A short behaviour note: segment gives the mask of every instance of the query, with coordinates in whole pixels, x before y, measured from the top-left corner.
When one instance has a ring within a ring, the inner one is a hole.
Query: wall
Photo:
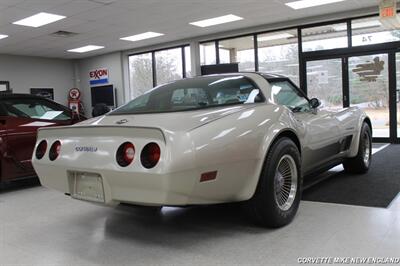
[[[36,57],[5,55],[0,54],[0,80],[9,81],[14,93],[30,93],[30,88],[54,88],[55,101],[65,105],[67,104],[67,96],[69,89],[73,87],[74,81],[73,63],[71,60],[53,59]]]
[[[84,106],[86,110],[86,115],[90,117],[92,109],[91,102],[91,93],[89,81],[89,72],[94,69],[99,68],[107,68],[109,72],[109,83],[114,85],[117,91],[117,102],[120,106],[124,101],[124,89],[122,61],[121,56],[121,52],[114,53],[78,60],[75,63],[79,76],[76,82],[76,86],[80,89],[82,93]]]

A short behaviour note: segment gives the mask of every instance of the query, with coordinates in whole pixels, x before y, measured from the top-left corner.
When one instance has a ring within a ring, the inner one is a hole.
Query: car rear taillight
[[[116,158],[117,162],[120,166],[125,167],[132,163],[133,159],[134,161],[135,153],[135,148],[133,144],[129,142],[125,142],[119,147],[117,151]]]
[[[56,160],[58,157],[60,153],[61,149],[61,142],[59,141],[57,141],[53,143],[50,149],[49,154],[49,159],[52,161]]]
[[[36,152],[35,154],[37,159],[39,159],[39,160],[43,158],[46,152],[47,148],[47,141],[43,140],[42,140],[37,147]]]
[[[148,169],[155,167],[158,162],[160,158],[160,148],[158,144],[154,143],[148,143],[143,149],[141,153],[141,162],[144,167]]]

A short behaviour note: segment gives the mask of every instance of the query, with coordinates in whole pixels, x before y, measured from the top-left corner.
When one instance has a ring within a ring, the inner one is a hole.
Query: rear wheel
[[[252,199],[247,204],[247,209],[252,217],[258,224],[269,227],[281,227],[286,225],[292,221],[298,209],[302,190],[302,179],[300,165],[300,154],[297,147],[291,139],[287,138],[280,138],[272,146],[266,158],[256,191]]]
[[[363,123],[360,136],[358,153],[356,157],[346,159],[343,164],[344,168],[347,173],[356,174],[363,174],[368,172],[371,163],[372,151],[372,136],[370,127],[367,123]]]

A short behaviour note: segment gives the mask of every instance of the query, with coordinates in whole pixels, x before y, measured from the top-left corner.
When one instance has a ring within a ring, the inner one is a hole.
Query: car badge
[[[120,124],[119,125],[127,123],[129,121],[127,119],[124,119],[117,121],[116,124]]]

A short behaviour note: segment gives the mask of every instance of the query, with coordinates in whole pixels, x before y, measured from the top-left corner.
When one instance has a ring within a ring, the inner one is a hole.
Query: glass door
[[[373,128],[373,134],[374,138],[383,139],[389,139],[390,135],[390,126],[389,87],[389,65],[388,54],[384,53],[385,54],[380,54],[356,56],[348,58],[349,81],[349,100],[350,106],[357,106],[362,109],[367,113],[371,120]]]
[[[356,56],[343,56],[338,58],[326,59],[322,58],[308,59],[305,63],[305,69],[307,74],[306,85],[307,94],[309,98],[315,97],[321,100],[323,109],[335,111],[345,107],[356,106],[364,110],[370,118],[372,123],[374,141],[391,142],[400,142],[400,51],[396,54],[393,52],[382,52],[374,54],[360,54]]]
[[[306,65],[307,77],[307,94],[309,98],[316,98],[320,99],[322,104],[321,108],[329,110],[337,110],[343,108],[343,93],[342,58],[336,58],[334,59],[319,60],[311,61],[307,61]]]
[[[397,136],[396,136],[398,141],[400,138],[400,53],[396,53],[396,90],[395,95],[396,93],[396,106],[397,112],[396,110],[397,115],[395,121],[396,119]]]

